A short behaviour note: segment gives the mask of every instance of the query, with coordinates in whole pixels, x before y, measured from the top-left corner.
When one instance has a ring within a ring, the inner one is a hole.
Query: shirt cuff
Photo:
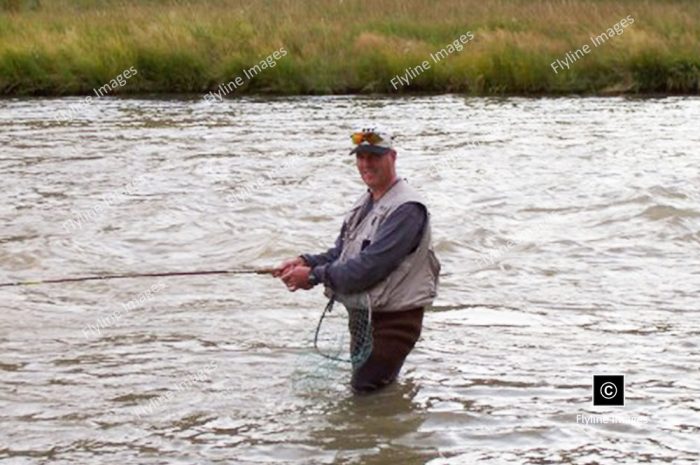
[[[318,284],[322,284],[327,285],[326,280],[326,265],[322,265],[320,266],[316,266],[312,268],[311,273],[314,277],[316,283]]]

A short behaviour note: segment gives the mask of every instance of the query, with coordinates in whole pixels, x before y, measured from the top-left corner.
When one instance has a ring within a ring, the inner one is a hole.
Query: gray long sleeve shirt
[[[337,262],[343,248],[343,237],[347,224],[343,225],[334,247],[321,254],[305,254],[301,256],[312,269],[312,273],[318,282],[322,282],[335,291],[346,294],[361,292],[369,289],[389,276],[407,255],[415,251],[421,241],[427,218],[427,211],[420,203],[410,202],[397,208],[378,229],[375,241],[366,246],[359,255],[341,264]],[[368,202],[363,206],[360,221],[374,208],[371,196]]]

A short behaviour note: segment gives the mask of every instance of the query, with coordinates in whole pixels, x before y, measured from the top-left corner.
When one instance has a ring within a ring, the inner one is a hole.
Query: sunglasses
[[[373,132],[356,132],[351,135],[352,142],[356,145],[358,145],[365,141],[370,144],[374,145],[382,141],[384,139],[377,134]]]

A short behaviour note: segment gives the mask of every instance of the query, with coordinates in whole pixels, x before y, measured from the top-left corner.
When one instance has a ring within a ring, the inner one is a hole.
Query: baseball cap
[[[351,135],[351,140],[356,146],[349,154],[355,154],[359,152],[366,152],[381,155],[393,150],[393,137],[391,133],[383,129],[375,127],[366,127],[354,132]]]

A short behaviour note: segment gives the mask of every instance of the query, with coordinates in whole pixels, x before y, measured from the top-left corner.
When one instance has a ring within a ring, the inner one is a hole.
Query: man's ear
[[[390,153],[391,156],[394,161],[395,161],[397,157],[397,153],[396,151],[392,149]]]

